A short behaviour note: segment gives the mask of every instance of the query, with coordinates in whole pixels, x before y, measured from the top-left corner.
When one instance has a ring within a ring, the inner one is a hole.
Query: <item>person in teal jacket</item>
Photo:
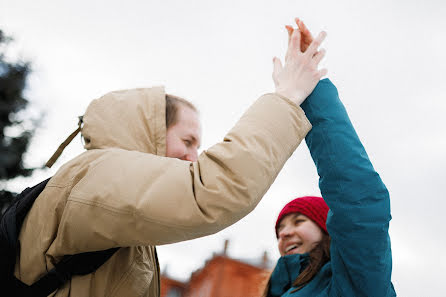
[[[390,240],[388,230],[391,218],[389,194],[379,175],[374,169],[350,121],[347,113],[339,98],[337,90],[328,78],[320,81],[312,93],[301,106],[313,127],[306,137],[306,142],[320,177],[319,184],[323,199],[319,197],[304,197],[296,199],[287,204],[279,215],[276,225],[276,233],[279,243],[280,258],[270,278],[264,295],[270,297],[301,297],[305,296],[318,297],[326,296],[335,297],[383,297],[396,296],[391,280],[392,261]],[[303,35],[312,36],[299,20],[298,25]]]

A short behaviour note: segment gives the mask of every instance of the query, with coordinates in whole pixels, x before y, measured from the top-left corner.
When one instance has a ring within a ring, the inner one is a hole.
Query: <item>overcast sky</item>
[[[324,64],[329,70],[328,77],[336,84],[354,125],[374,165],[390,191],[393,218],[390,231],[393,251],[393,281],[399,296],[445,296],[444,282],[446,278],[444,215],[446,205],[443,187],[446,177],[446,86],[444,82],[446,63],[446,2],[440,0],[310,1],[259,0],[253,1],[182,1],[178,0],[148,1],[55,1],[0,0],[0,28],[17,40],[9,54],[31,60],[33,69],[26,95],[32,103],[32,109],[46,111],[46,117],[35,137],[26,160],[30,166],[41,166],[77,125],[77,116],[82,114],[91,100],[116,89],[165,85],[167,92],[188,98],[200,108],[203,125],[203,150],[221,140],[249,105],[263,93],[275,91],[271,76],[273,55],[283,58],[287,41],[284,25],[291,24],[295,16],[302,17],[313,33],[326,29],[328,36],[324,46],[328,51]],[[266,250],[275,261],[279,256],[274,233],[274,222],[282,206],[294,197],[319,194],[317,174],[307,148],[303,143],[289,161],[259,206],[247,217],[229,228],[213,236],[158,248],[161,266],[173,277],[184,281],[214,253],[222,251],[224,238],[230,239],[229,254],[233,258],[258,259]],[[52,175],[61,164],[83,151],[78,137],[66,150],[54,169],[36,173],[32,178],[18,180],[9,186],[16,190]]]

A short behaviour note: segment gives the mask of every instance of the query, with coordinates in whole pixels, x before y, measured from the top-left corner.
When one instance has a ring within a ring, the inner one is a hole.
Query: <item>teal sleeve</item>
[[[327,228],[331,238],[331,253],[332,277],[330,296],[383,297],[395,295],[391,279],[392,262],[390,241],[388,230],[391,217],[390,208],[389,194],[379,175],[374,169],[350,121],[347,113],[338,95],[337,88],[327,79],[320,81],[313,92],[301,106],[305,112],[313,127],[306,137],[306,141],[320,178],[319,184],[322,195],[330,209],[327,220]]]

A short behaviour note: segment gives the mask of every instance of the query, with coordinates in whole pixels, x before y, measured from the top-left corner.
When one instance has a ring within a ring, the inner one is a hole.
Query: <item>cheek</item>
[[[180,158],[184,156],[185,153],[184,146],[180,144],[182,143],[177,143],[172,149],[171,153],[175,156],[174,157]]]
[[[183,142],[175,137],[169,136],[171,137],[166,137],[166,156],[169,157],[175,158],[182,157],[184,154],[184,148],[185,146]]]
[[[166,156],[168,157],[172,157],[172,153],[173,145],[172,141],[168,138],[166,140]]]
[[[278,249],[281,256],[285,255],[284,254],[284,245],[283,240],[280,240],[279,238],[278,243]]]
[[[312,228],[307,228],[305,231],[305,235],[304,235],[307,240],[309,244],[313,245],[316,244],[322,240],[322,231],[316,226],[312,226]]]

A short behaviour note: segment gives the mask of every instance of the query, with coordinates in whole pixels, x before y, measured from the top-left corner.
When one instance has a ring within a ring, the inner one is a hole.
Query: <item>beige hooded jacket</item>
[[[159,296],[159,268],[154,246],[187,240],[215,233],[236,222],[253,210],[272,183],[284,164],[305,136],[311,127],[301,108],[290,101],[275,94],[264,95],[253,104],[221,142],[200,154],[197,162],[191,162],[165,157],[165,94],[162,87],[112,92],[92,102],[85,113],[82,131],[87,151],[62,166],[52,178],[27,215],[20,234],[21,249],[15,271],[16,277],[28,284],[35,282],[49,271],[65,255],[122,247],[109,260],[93,273],[85,276],[76,276],[51,295],[60,297],[73,296],[79,297],[94,296],[118,297]]]

